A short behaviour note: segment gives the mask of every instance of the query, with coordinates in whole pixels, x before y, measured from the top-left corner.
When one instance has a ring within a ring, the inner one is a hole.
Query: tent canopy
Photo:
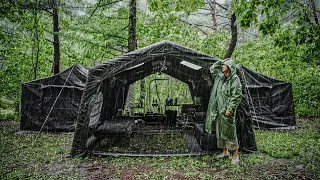
[[[90,69],[81,104],[79,113],[77,119],[77,125],[71,155],[79,155],[85,153],[87,150],[86,144],[88,139],[96,129],[100,125],[104,122],[109,121],[116,116],[117,111],[124,108],[128,91],[129,85],[134,82],[154,73],[159,72],[167,74],[188,84],[192,98],[198,97],[202,99],[202,111],[206,112],[213,82],[208,68],[219,59],[185,47],[170,41],[162,41],[123,55],[96,66]],[[237,69],[237,73],[242,81],[244,97],[239,109],[238,116],[238,127],[239,137],[243,139],[241,146],[248,149],[256,149],[252,125],[252,121],[258,121],[261,128],[278,127],[283,127],[295,125],[291,84],[273,79],[254,72],[240,65]],[[255,96],[250,95],[255,92],[259,94]],[[258,99],[264,94],[265,99]],[[263,109],[264,106],[268,107],[268,110]],[[285,98],[280,97],[285,94]],[[265,110],[262,114],[259,112]]]
[[[75,122],[79,107],[88,72],[87,69],[77,64],[75,64],[59,74],[48,77],[24,83],[22,83],[21,110],[21,118],[20,129],[23,130],[39,131],[41,128],[45,131],[74,131],[75,126]]]

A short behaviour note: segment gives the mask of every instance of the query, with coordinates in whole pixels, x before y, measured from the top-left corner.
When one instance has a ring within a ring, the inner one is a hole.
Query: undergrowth
[[[216,179],[319,179],[320,135],[320,119],[306,120],[298,120],[299,128],[295,130],[272,130],[268,131],[256,130],[256,142],[260,151],[259,153],[249,154],[240,153],[241,161],[239,165],[230,165],[230,159],[216,160],[216,155],[190,156],[168,157],[106,157],[92,156],[84,158],[68,158],[72,144],[73,134],[63,134],[41,133],[40,135],[28,133],[17,133],[19,126],[19,122],[12,120],[2,120],[0,122],[0,135],[1,139],[0,146],[0,179],[108,179]]]

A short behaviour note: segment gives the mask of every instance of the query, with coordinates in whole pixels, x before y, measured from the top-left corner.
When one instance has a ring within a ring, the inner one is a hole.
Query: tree
[[[231,8],[231,3],[227,2],[225,4],[221,4],[214,0],[199,1],[195,0],[178,0],[167,2],[168,1],[150,0],[151,10],[155,10],[161,7],[161,11],[168,12],[172,11],[179,15],[179,11],[185,12],[185,17],[180,17],[179,21],[180,21],[194,27],[198,28],[203,34],[208,35],[208,33],[217,31],[218,29],[223,30],[225,25],[230,26],[230,30],[231,38],[228,44],[228,48],[222,57],[227,58],[231,56],[237,44],[237,36],[238,32],[237,29],[236,16],[234,13],[228,14]],[[211,15],[211,24],[209,25],[188,20],[188,17],[200,15],[198,14],[207,15]],[[220,25],[216,17],[219,17],[223,19],[227,19],[229,21],[220,21]],[[183,6],[183,4],[188,4],[188,6]]]
[[[319,3],[314,0],[300,1],[301,0],[281,1],[276,0],[260,1],[247,1],[235,0],[233,6],[233,10],[236,14],[240,27],[247,28],[253,25],[258,28],[261,33],[266,35],[269,34],[274,34],[279,31],[277,38],[275,40],[275,45],[279,46],[285,51],[290,51],[290,45],[295,44],[295,45],[305,49],[305,53],[300,56],[307,62],[314,63],[320,65],[320,44],[319,7],[315,3]]]
[[[54,57],[53,70],[53,74],[58,74],[60,71],[60,49],[59,34],[59,21],[58,8],[58,4],[57,0],[52,0],[52,8],[53,26],[53,33],[54,39],[53,43],[54,49]]]
[[[128,48],[129,52],[132,51],[136,50],[137,46],[136,31],[136,8],[137,4],[136,0],[130,0],[129,9],[130,7],[129,18],[129,29],[128,36],[129,34],[128,41]],[[134,83],[129,86],[129,87],[126,106],[132,111],[132,109],[134,105],[134,95],[135,97],[134,86],[135,85]],[[142,90],[144,91],[144,87]]]

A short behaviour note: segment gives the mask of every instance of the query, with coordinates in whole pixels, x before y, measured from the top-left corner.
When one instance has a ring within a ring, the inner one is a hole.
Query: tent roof
[[[107,61],[90,69],[89,74],[97,78],[96,80],[101,81],[107,78],[116,78],[130,84],[148,75],[158,72],[162,72],[179,79],[187,84],[191,79],[196,80],[194,79],[200,80],[202,78],[203,71],[208,71],[211,64],[219,59],[208,55],[167,40],[165,40],[131,52]]]
[[[43,89],[44,88],[47,87],[52,86],[56,87],[65,85],[65,87],[74,87],[83,89],[85,85],[87,76],[88,76],[88,69],[78,64],[73,64],[72,66],[61,72],[52,76],[34,80],[29,82],[21,83],[24,85],[41,85]]]

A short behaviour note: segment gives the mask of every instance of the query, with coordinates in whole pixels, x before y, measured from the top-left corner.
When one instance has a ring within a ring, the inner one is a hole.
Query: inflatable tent
[[[162,41],[154,44],[123,55],[105,62],[90,69],[81,104],[77,120],[77,124],[71,152],[71,156],[84,155],[91,151],[90,146],[92,139],[98,136],[107,136],[106,134],[113,136],[121,134],[129,135],[132,129],[133,121],[121,121],[116,119],[118,111],[124,108],[130,84],[151,74],[158,72],[164,73],[173,77],[187,84],[191,93],[192,99],[201,99],[201,107],[196,111],[205,112],[207,108],[212,84],[212,78],[208,68],[218,59],[216,58],[182,46],[170,41]],[[238,109],[237,120],[238,137],[240,144],[240,149],[247,151],[256,151],[255,137],[253,129],[253,124],[263,128],[281,128],[295,126],[295,119],[291,83],[280,81],[254,72],[240,65],[237,68],[237,73],[241,80],[243,85],[243,91],[244,97]],[[205,147],[205,143],[211,139],[203,131],[201,123],[196,123],[195,127],[194,136],[196,136],[198,143],[203,145],[201,149],[214,149],[214,147]]]
[[[88,71],[87,69],[77,64],[75,64],[62,72],[53,76],[48,77],[24,83],[22,83],[21,110],[21,117],[20,130],[35,131],[44,130],[42,131],[67,132],[74,131],[75,127],[75,122],[80,104],[83,91],[87,77]]]

